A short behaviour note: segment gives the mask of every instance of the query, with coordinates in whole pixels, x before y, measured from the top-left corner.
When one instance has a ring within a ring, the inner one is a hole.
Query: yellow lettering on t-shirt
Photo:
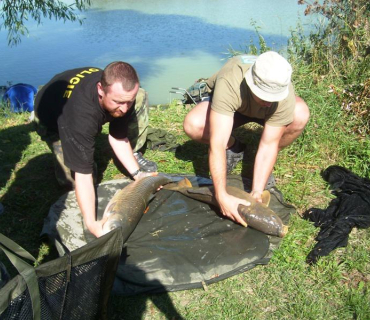
[[[76,77],[72,77],[74,78],[70,79],[70,83],[73,84],[78,84],[80,81],[80,79]]]
[[[93,73],[87,70],[82,70],[84,71],[80,72],[80,74],[86,73],[89,74]]]
[[[63,98],[69,98],[71,96],[72,90],[66,90],[63,96]]]
[[[70,98],[70,97],[75,86],[76,85],[81,81],[81,79],[85,78],[85,74],[89,75],[91,73],[100,71],[100,69],[96,68],[89,68],[88,70],[84,70],[77,74],[72,78],[69,81],[70,84],[67,85],[67,89],[72,89],[70,90],[66,90],[64,93],[63,98]]]

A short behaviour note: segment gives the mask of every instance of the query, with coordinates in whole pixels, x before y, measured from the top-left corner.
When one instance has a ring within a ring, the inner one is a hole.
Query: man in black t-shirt
[[[35,101],[35,113],[38,124],[38,132],[49,144],[55,156],[56,174],[59,183],[75,188],[76,196],[86,225],[91,233],[98,237],[102,234],[102,226],[105,221],[95,221],[95,193],[94,188],[95,170],[94,153],[96,136],[101,132],[103,124],[109,121],[109,142],[116,156],[130,174],[135,181],[149,175],[156,175],[157,167],[155,163],[144,159],[138,151],[145,143],[148,123],[148,106],[145,91],[139,87],[139,80],[135,69],[130,65],[124,62],[113,62],[103,70],[91,67],[80,68],[66,71],[57,75],[44,86],[37,95]]]

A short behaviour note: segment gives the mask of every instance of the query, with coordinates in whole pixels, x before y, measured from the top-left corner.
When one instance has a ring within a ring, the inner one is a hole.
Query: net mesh
[[[31,299],[29,293],[28,289],[26,289],[23,293],[14,299],[10,302],[8,307],[3,314],[2,314],[0,318],[1,320],[5,319],[14,320],[20,319],[25,320],[32,320],[33,316]]]
[[[97,318],[98,311],[102,308],[101,303],[104,299],[100,299],[102,290],[104,286],[104,275],[107,269],[108,260],[109,254],[101,257],[71,268],[70,281],[68,281],[67,270],[50,276],[38,278],[40,292],[41,306],[41,319],[45,320],[56,319],[67,319],[71,320],[78,319],[93,319]],[[23,293],[12,300],[7,308],[0,317],[1,320],[6,319],[13,320],[32,320],[33,316],[31,299],[27,288]]]

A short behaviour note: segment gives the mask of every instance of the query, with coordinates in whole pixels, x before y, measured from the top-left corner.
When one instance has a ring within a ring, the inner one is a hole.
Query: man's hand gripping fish
[[[275,212],[268,207],[270,200],[270,195],[269,191],[264,190],[262,197],[263,204],[258,202],[248,193],[238,188],[231,186],[227,186],[226,189],[229,194],[238,198],[247,200],[250,204],[249,206],[239,205],[238,212],[243,219],[249,226],[266,234],[275,236],[284,237],[288,231],[288,227],[284,225],[279,216],[277,216]],[[172,183],[164,186],[164,189],[177,191],[188,197],[219,207],[219,205],[215,197],[214,186],[192,187],[191,182],[186,178],[177,183]]]

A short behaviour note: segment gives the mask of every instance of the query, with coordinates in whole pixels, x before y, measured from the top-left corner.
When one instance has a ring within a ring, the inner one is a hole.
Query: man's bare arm
[[[92,174],[84,174],[75,172],[75,190],[77,201],[79,205],[84,221],[89,231],[97,237],[99,237],[103,234],[102,225],[104,224],[105,220],[96,221],[95,193],[95,190],[93,182],[93,178]]]
[[[246,200],[241,200],[232,196],[227,193],[226,188],[226,148],[231,134],[233,123],[233,117],[220,114],[211,110],[210,115],[210,137],[209,162],[210,170],[215,189],[216,197],[222,212],[225,216],[245,226],[246,224],[239,214],[237,210],[239,204],[250,205]]]
[[[126,169],[129,173],[132,173],[138,170],[139,170],[139,165],[133,154],[133,151],[130,143],[128,139],[127,138],[121,139],[117,139],[110,135],[109,135],[108,139],[111,146],[114,152],[118,159]]]
[[[135,172],[140,169],[139,165],[136,159],[133,154],[133,151],[130,143],[127,138],[123,139],[117,139],[109,135],[109,141],[112,148],[117,157],[122,164],[130,174]],[[139,180],[145,177],[150,176],[156,176],[158,172],[141,172],[134,176],[134,180]]]
[[[266,124],[263,131],[256,156],[254,165],[254,169],[252,191],[252,196],[258,201],[262,202],[261,196],[270,175],[276,162],[279,149],[279,143],[286,129],[286,126],[281,127],[274,127]]]

